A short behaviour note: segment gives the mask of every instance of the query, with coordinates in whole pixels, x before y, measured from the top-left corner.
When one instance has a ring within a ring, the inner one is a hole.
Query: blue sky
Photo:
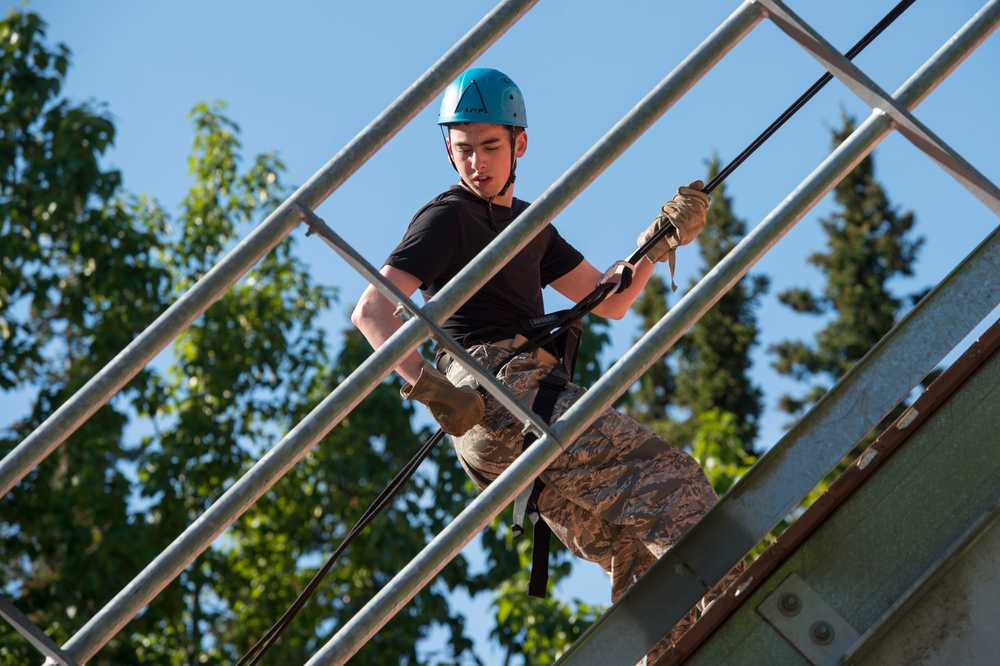
[[[316,172],[495,5],[467,0],[353,2],[228,0],[140,3],[123,0],[35,0],[27,5],[47,20],[49,42],[65,42],[74,52],[65,94],[75,100],[105,104],[119,131],[107,164],[122,170],[128,191],[150,195],[174,212],[190,184],[186,166],[193,130],[187,112],[200,101],[226,100],[228,115],[241,126],[246,157],[274,149],[288,167],[286,182],[298,186]],[[548,188],[739,5],[738,1],[688,2],[644,0],[556,2],[543,0],[474,64],[502,69],[518,83],[526,98],[531,143],[518,171],[517,196],[531,201]],[[714,152],[726,164],[824,72],[819,63],[766,20],[554,221],[559,230],[600,268],[632,254],[637,236],[679,185],[705,175],[705,160]],[[316,211],[369,261],[379,266],[418,207],[455,180],[435,124],[436,102],[425,110]],[[997,217],[903,138],[892,134],[875,152],[877,174],[894,205],[917,215],[917,233],[927,238],[914,277],[893,283],[898,295],[935,285],[997,225]],[[821,162],[843,109],[864,120],[870,109],[835,80],[725,182],[737,213],[752,228]],[[993,35],[914,114],[995,183],[999,181],[1000,37]],[[771,277],[773,285],[759,312],[762,336],[753,371],[767,402],[760,446],[769,447],[781,436],[784,418],[774,410],[779,395],[795,388],[771,371],[767,345],[787,337],[808,337],[822,322],[796,317],[777,304],[776,293],[791,286],[821,287],[823,277],[804,264],[807,254],[823,249],[818,219],[831,209],[824,200],[753,269]],[[978,0],[919,0],[854,62],[887,91],[894,91],[985,3]],[[842,51],[850,47],[895,4],[895,0],[788,1],[788,5]],[[332,330],[348,325],[346,314],[365,284],[321,242],[296,231],[299,246],[316,280],[340,287],[343,299],[329,318]],[[584,568],[566,593],[606,602],[609,588],[599,573]],[[638,336],[637,320],[628,318],[614,327],[614,357]],[[678,272],[679,298],[700,262],[694,251],[681,252]],[[22,3],[1,0],[3,11]]]

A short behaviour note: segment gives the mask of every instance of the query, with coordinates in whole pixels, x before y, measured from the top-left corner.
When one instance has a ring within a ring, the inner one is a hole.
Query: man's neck
[[[495,206],[500,206],[508,208],[512,207],[513,199],[513,184],[510,184],[504,193],[494,196],[490,203]],[[468,193],[484,201],[490,201],[481,197],[465,184],[465,182],[460,180],[460,186]]]

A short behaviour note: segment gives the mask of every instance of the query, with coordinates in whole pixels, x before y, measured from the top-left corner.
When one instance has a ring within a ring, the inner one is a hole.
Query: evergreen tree
[[[669,366],[670,351],[661,358],[643,374],[629,392],[625,394],[619,402],[620,408],[631,417],[669,439],[674,438],[675,426],[668,413],[669,408],[673,405],[676,383],[673,369]],[[659,274],[652,274],[644,290],[633,304],[632,308],[641,318],[641,327],[643,331],[648,330],[667,314],[670,288],[665,280]]]
[[[751,351],[758,341],[759,331],[755,310],[769,283],[768,277],[748,275],[735,284],[692,328],[678,343],[677,404],[689,412],[690,418],[680,427],[683,441],[694,441],[704,424],[702,416],[714,412],[718,415],[729,415],[733,438],[747,455],[752,454],[758,431],[758,420],[762,411],[762,391],[751,379]],[[723,182],[713,192],[705,227],[697,239],[704,265],[703,274],[720,262],[747,233],[746,224],[733,213],[732,201]],[[709,159],[709,178],[715,177],[720,169],[718,156]]]
[[[623,408],[631,416],[675,444],[688,448],[699,461],[718,492],[723,493],[749,468],[761,410],[761,390],[753,384],[749,374],[752,363],[750,353],[757,341],[758,331],[754,309],[768,285],[767,278],[761,276],[742,279],[644,374],[623,400]],[[714,190],[704,230],[699,234],[698,243],[706,268],[719,262],[746,233],[745,224],[734,215],[723,184]],[[632,309],[642,316],[643,330],[654,326],[668,311],[669,286],[660,276],[654,275]],[[709,178],[719,171],[718,158],[709,160]]]
[[[605,318],[592,314],[587,314],[582,321],[582,330],[577,355],[573,381],[583,386],[590,386],[600,378],[602,374],[601,364],[599,359],[604,349],[611,343],[610,332],[610,322]]]
[[[779,294],[779,301],[799,313],[830,317],[828,323],[817,334],[814,342],[788,340],[772,346],[771,350],[776,356],[774,367],[782,374],[811,384],[803,396],[782,395],[779,406],[785,412],[798,416],[820,399],[839,378],[865,355],[895,324],[903,307],[919,298],[921,294],[899,297],[891,293],[890,284],[894,278],[910,276],[923,239],[911,237],[915,221],[913,213],[897,211],[876,179],[874,157],[870,154],[834,188],[835,211],[820,223],[828,241],[826,250],[809,255],[808,263],[818,268],[827,279],[821,294],[797,287]],[[857,123],[845,113],[842,117],[843,126],[832,133],[833,145],[838,145],[854,131]],[[901,406],[888,415],[857,447],[865,447],[897,414]]]

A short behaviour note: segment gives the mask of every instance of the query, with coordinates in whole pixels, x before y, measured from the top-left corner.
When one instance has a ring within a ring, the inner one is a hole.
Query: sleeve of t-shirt
[[[547,227],[552,232],[541,267],[541,283],[543,287],[566,274],[578,266],[583,261],[584,256],[558,233],[554,226]]]
[[[452,267],[456,250],[459,246],[459,238],[461,231],[456,212],[449,205],[440,203],[426,206],[415,215],[401,241],[386,259],[385,264],[406,272],[422,281],[421,288],[426,288],[440,276],[445,273]]]

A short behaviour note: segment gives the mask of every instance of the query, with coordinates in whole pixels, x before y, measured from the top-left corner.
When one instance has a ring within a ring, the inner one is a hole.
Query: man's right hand
[[[707,212],[711,198],[700,190],[704,187],[703,181],[697,180],[684,187],[678,188],[678,194],[662,206],[660,213],[648,228],[637,238],[637,243],[640,248],[666,226],[669,230],[645,255],[651,262],[668,261],[677,247],[691,243],[705,225]]]
[[[454,436],[461,436],[480,422],[485,414],[485,405],[482,397],[476,390],[469,387],[456,388],[437,370],[425,362],[421,370],[417,381],[413,384],[407,383],[401,388],[400,393],[403,398],[418,401],[425,405],[445,432]]]

